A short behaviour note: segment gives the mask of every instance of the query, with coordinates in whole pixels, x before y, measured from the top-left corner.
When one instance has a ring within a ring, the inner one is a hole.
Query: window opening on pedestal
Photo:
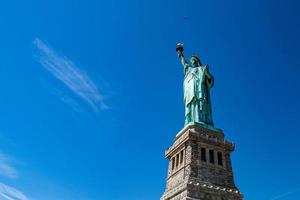
[[[183,162],[183,149],[180,153],[180,166]]]
[[[221,166],[223,165],[223,161],[222,156],[223,158],[222,153],[223,152],[219,152],[217,153],[218,165],[222,165]]]
[[[210,163],[214,164],[214,150],[209,150],[209,159]]]
[[[174,170],[175,166],[175,157],[173,157],[171,163],[172,161],[172,170]]]

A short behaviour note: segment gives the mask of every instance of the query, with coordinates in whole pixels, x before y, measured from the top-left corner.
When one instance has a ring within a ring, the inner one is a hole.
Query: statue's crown
[[[199,57],[197,55],[193,54],[192,53],[191,58],[196,58],[198,61],[201,66],[201,61]]]

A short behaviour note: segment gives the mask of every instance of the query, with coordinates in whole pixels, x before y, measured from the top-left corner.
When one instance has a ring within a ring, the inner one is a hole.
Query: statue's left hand
[[[204,72],[206,76],[210,77],[211,76],[209,72],[209,68],[208,65],[205,65],[204,68]]]

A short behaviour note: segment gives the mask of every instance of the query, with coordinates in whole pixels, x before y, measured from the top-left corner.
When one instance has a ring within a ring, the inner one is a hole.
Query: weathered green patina
[[[183,54],[183,44],[179,43],[177,46],[176,50],[184,68],[184,82],[183,86],[184,90],[185,115],[185,125],[194,124],[198,124],[214,128],[213,125],[211,103],[210,91],[214,83],[214,77],[210,74],[208,65],[202,65],[200,60],[196,55],[191,56],[189,64],[186,60]]]

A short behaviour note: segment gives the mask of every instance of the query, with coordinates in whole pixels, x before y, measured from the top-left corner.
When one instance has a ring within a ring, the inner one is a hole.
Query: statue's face
[[[193,66],[198,66],[199,64],[198,60],[194,57],[191,57],[190,61]]]

